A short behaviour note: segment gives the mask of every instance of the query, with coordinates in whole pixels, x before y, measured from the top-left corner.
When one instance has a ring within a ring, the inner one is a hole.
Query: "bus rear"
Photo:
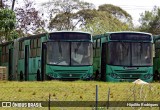
[[[50,33],[49,36],[48,40],[46,43],[46,69],[45,67],[47,77],[53,79],[87,79],[91,78],[93,72],[92,61],[93,63],[92,51],[93,47],[92,46],[92,38],[90,34],[89,33],[77,32],[52,32],[54,33]]]

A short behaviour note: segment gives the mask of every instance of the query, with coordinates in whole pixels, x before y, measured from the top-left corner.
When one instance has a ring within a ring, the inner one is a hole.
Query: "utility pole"
[[[12,10],[14,10],[14,8],[15,0],[13,0],[12,3]]]

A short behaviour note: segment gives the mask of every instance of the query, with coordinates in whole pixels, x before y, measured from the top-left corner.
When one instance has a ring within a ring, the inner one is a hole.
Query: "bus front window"
[[[92,65],[92,61],[93,63],[92,58],[93,53],[92,48],[92,44],[87,42],[72,42],[71,45],[71,65]]]
[[[129,43],[121,42],[110,42],[109,44],[109,48],[108,48],[109,50],[108,63],[112,65],[118,65],[129,66],[130,64],[130,47],[129,49],[130,45]]]
[[[67,42],[48,42],[47,45],[47,62],[48,64],[61,65],[69,65],[70,54],[69,51],[70,53],[69,43]]]
[[[109,45],[108,51],[109,53],[108,58],[108,62],[110,65],[114,65],[131,66],[148,66],[152,65],[152,55],[151,51],[152,45],[151,43],[145,43],[141,42],[137,43],[133,42],[128,43],[126,42],[110,42]]]
[[[152,65],[151,48],[152,48],[151,44],[152,45],[151,43],[132,43],[132,62],[133,66],[139,66]]]

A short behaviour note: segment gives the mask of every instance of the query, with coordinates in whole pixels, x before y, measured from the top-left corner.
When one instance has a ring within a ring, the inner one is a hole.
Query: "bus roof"
[[[31,39],[39,38],[48,34],[57,33],[62,33],[63,32],[68,33],[66,32],[70,33],[68,32],[76,33],[80,33],[91,34],[89,32],[77,31],[54,31],[56,32],[45,33],[34,35],[33,35],[26,37],[19,38],[19,42],[20,41]]]
[[[151,33],[142,32],[134,31],[119,31],[115,32],[107,32],[103,34],[94,36],[93,39],[94,40],[101,38],[99,39],[107,37],[107,39],[112,41],[116,41],[119,40],[117,41],[121,40],[130,41],[130,40],[135,41],[139,40],[141,41],[145,41],[149,42],[147,41],[151,42],[149,41],[153,42],[153,37]],[[138,35],[141,35],[141,37],[136,36]],[[133,37],[132,35],[133,33]]]
[[[90,32],[78,31],[54,31],[56,32],[51,32],[48,34],[53,33],[59,33],[63,32],[68,33],[66,32],[70,33],[72,32],[73,33],[81,33],[88,34],[92,34]]]
[[[119,33],[133,33],[142,34],[151,35],[152,37],[152,34],[150,33],[145,32],[133,31],[118,31],[116,32],[108,32],[98,35],[96,35],[92,38],[95,39],[105,37],[107,35]]]
[[[43,34],[32,35],[27,37],[23,37],[19,38],[19,42],[20,41],[31,39],[39,38],[43,36],[47,35],[47,33],[41,33]]]
[[[120,33],[133,33],[142,34],[153,35],[150,33],[145,32],[133,31],[118,31],[116,32],[108,32],[104,33],[107,34]]]
[[[57,31],[55,32],[49,33],[49,38],[50,40],[59,41],[59,40],[64,41],[62,40],[67,41],[76,41],[74,40],[79,41],[77,40],[84,41],[92,41],[92,35],[91,34],[87,32],[77,31]]]

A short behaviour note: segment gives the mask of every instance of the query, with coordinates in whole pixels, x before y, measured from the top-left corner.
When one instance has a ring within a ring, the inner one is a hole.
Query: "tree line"
[[[30,0],[25,0],[22,6],[17,7],[16,6],[14,10],[11,10],[14,6],[12,3],[12,8],[9,4],[8,0],[0,0],[0,38],[1,42],[5,41],[9,41],[18,37],[24,37],[32,34],[36,34],[57,30],[78,30],[91,32],[94,35],[110,31],[139,31],[148,32],[154,34],[160,34],[160,8],[159,8],[155,6],[152,11],[146,11],[140,15],[139,22],[140,22],[140,26],[138,27],[134,27],[131,15],[121,8],[117,6],[110,4],[105,4],[101,5],[96,9],[94,4],[85,2],[78,0],[53,0],[49,2],[44,3],[36,7],[34,2]]]

